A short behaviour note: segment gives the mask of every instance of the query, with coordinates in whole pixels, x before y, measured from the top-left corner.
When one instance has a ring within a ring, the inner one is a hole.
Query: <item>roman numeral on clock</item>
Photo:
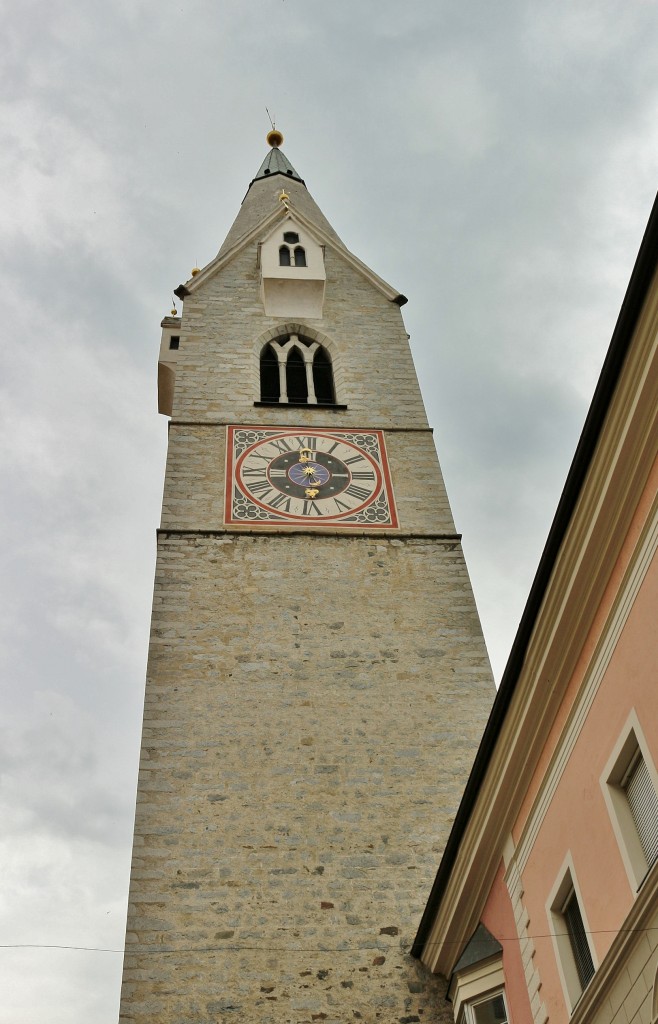
[[[250,491],[254,494],[258,495],[263,500],[268,500],[267,495],[276,493],[272,489],[268,480],[263,481],[257,481],[249,484]]]
[[[345,493],[361,501],[365,500],[371,493],[371,491],[363,487],[358,486],[354,484],[350,484],[346,489]]]
[[[286,512],[290,512],[291,499],[282,493],[280,493],[268,502],[270,506],[276,509],[282,509]]]
[[[276,448],[279,453],[284,454],[293,450],[291,445],[287,441],[285,438],[275,438],[270,441],[271,445]]]

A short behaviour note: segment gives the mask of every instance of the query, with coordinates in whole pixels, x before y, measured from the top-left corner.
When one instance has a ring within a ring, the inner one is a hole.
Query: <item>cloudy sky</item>
[[[502,672],[626,287],[656,188],[658,89],[657,6],[641,0],[331,0],[4,0],[0,160],[5,186],[0,204],[4,317],[1,429],[3,543],[0,888],[0,1023],[10,1024],[116,1024],[121,962],[122,948],[153,567],[166,444],[166,421],[156,414],[155,387],[160,318],[171,308],[171,289],[213,258],[266,151],[267,105],[286,136],[285,151],[347,246],[410,299],[405,317],[497,679]]]

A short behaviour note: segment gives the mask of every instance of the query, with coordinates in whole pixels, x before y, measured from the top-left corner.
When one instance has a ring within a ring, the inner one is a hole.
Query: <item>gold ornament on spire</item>
[[[280,194],[279,197],[279,201],[283,203],[286,203],[289,199],[289,195],[282,189]]]
[[[271,130],[267,133],[266,140],[269,145],[273,148],[279,148],[282,144],[284,140],[283,134],[273,126]]]

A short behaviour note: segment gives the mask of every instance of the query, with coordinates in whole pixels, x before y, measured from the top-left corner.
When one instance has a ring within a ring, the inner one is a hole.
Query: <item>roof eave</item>
[[[332,249],[339,254],[356,270],[361,274],[390,301],[399,306],[403,305],[408,301],[406,297],[381,278],[349,250],[335,241],[297,209],[287,200],[265,217],[252,229],[236,241],[234,245],[220,256],[216,257],[194,277],[177,287],[174,292],[181,300],[193,293],[252,241],[261,240],[264,234],[281,219],[290,216],[299,222],[319,243]]]

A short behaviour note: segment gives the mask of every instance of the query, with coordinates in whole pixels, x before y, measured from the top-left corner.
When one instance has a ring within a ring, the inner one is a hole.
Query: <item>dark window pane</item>
[[[324,348],[320,347],[316,351],[313,364],[313,377],[315,393],[318,404],[333,404],[335,400],[333,383],[332,364]]]
[[[291,266],[291,256],[289,248],[286,246],[281,246],[279,249],[279,258],[280,266]]]
[[[180,336],[170,336],[169,345],[169,350],[175,350],[179,349],[180,341]]]
[[[262,351],[260,365],[261,401],[280,401],[280,384],[278,360],[270,345],[268,343]]]
[[[475,1005],[473,1008],[475,1024],[507,1024],[507,1015],[502,994],[498,994]]]
[[[289,401],[294,402],[307,402],[308,398],[308,393],[304,360],[300,352],[295,348],[290,350],[286,366],[287,391]]]
[[[297,246],[294,251],[294,265],[300,267],[306,267],[306,257],[304,248],[300,246]]]
[[[572,892],[564,908],[564,917],[578,975],[581,986],[584,990],[591,979],[595,971],[580,909],[575,892]]]
[[[295,244],[299,243],[299,235],[295,232],[285,232],[283,236],[284,242],[291,244]]]

